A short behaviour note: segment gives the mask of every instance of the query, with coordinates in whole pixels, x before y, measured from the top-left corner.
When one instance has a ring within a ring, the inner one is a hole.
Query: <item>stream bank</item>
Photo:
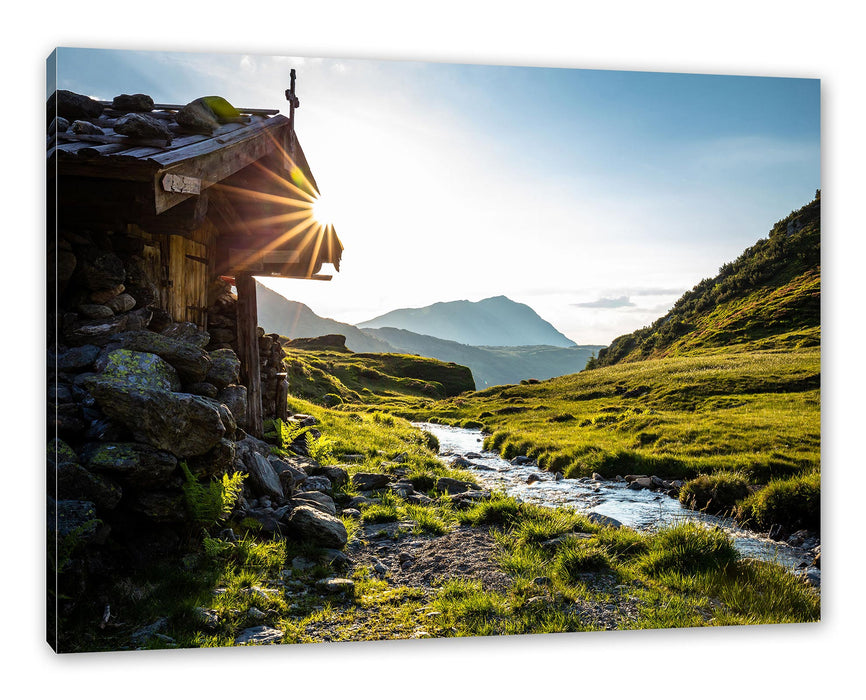
[[[820,544],[807,542],[805,547],[786,544],[737,526],[733,520],[709,515],[686,508],[676,499],[654,491],[629,489],[625,482],[588,479],[566,479],[541,469],[534,463],[518,458],[509,462],[494,453],[483,450],[483,436],[480,430],[454,427],[433,423],[414,423],[416,427],[435,435],[440,444],[440,456],[450,461],[457,460],[463,468],[471,471],[484,488],[501,491],[520,500],[548,507],[571,507],[581,512],[613,519],[630,528],[651,532],[663,526],[686,521],[698,522],[710,527],[720,527],[731,537],[742,556],[777,563],[789,569],[800,571],[815,585],[820,584],[820,570],[812,564],[820,550]]]

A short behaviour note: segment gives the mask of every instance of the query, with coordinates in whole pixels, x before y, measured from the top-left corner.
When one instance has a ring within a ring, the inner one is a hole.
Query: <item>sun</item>
[[[312,202],[312,214],[314,219],[321,225],[326,226],[334,224],[335,214],[335,210],[333,202],[330,198],[319,195],[319,197]]]

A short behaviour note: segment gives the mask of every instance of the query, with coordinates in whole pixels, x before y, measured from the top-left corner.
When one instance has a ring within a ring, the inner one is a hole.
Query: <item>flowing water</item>
[[[554,475],[533,465],[514,465],[495,454],[482,449],[483,437],[480,431],[428,423],[418,423],[414,425],[435,435],[440,442],[440,456],[462,455],[475,465],[468,469],[486,489],[502,491],[520,500],[550,507],[567,506],[586,513],[595,513],[612,518],[629,527],[641,530],[651,531],[665,525],[686,521],[694,521],[722,528],[731,536],[737,549],[744,556],[775,562],[792,569],[810,562],[815,556],[807,551],[774,541],[738,527],[729,519],[706,515],[683,507],[678,500],[663,494],[647,490],[631,490],[622,482],[581,479],[556,479]],[[539,480],[527,484],[530,476]]]

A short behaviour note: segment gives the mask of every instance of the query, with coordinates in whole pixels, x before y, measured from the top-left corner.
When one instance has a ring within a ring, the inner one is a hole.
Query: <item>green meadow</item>
[[[685,356],[613,365],[541,382],[497,387],[436,402],[419,402],[396,409],[403,416],[462,427],[479,428],[486,434],[485,447],[509,459],[522,454],[535,459],[542,468],[573,478],[598,474],[606,478],[642,474],[689,481],[710,475],[722,480],[744,482],[747,487],[734,502],[724,498],[712,509],[719,513],[737,511],[759,529],[770,527],[773,513],[763,512],[761,491],[769,485],[771,491],[795,484],[816,490],[820,464],[820,351],[808,349]],[[819,527],[818,498],[813,498],[790,513],[778,513],[786,526]],[[685,500],[694,494],[688,486],[680,497]]]
[[[327,550],[289,539],[265,537],[254,520],[233,520],[228,510],[188,530],[186,553],[180,560],[165,561],[139,576],[113,580],[105,594],[112,602],[112,622],[103,629],[86,619],[66,620],[69,650],[232,646],[240,632],[256,623],[281,631],[283,643],[490,635],[817,621],[820,617],[819,593],[781,566],[741,558],[724,532],[679,523],[651,535],[594,524],[578,512],[525,504],[499,493],[468,508],[460,508],[434,490],[436,479],[445,476],[471,481],[471,474],[448,468],[436,456],[436,438],[411,426],[407,420],[381,410],[365,411],[330,409],[292,398],[290,410],[312,414],[318,419],[321,437],[310,445],[321,464],[340,465],[349,472],[400,473],[431,499],[427,505],[414,504],[386,489],[360,507],[360,518],[341,516],[350,538],[346,553],[369,546],[399,548],[407,540],[435,543],[450,533],[481,532],[496,544],[491,564],[507,578],[504,586],[489,588],[471,575],[435,578],[429,586],[404,585],[365,566],[344,566]],[[471,399],[464,397],[433,406],[456,421],[499,408],[523,405],[489,393]],[[544,444],[569,434],[558,422],[533,421],[523,414],[505,414],[501,425],[507,426],[520,415],[522,430],[541,439],[543,425],[559,426]],[[349,592],[324,593],[316,582],[333,575],[349,577],[354,585]],[[334,500],[343,507],[358,493],[351,481],[334,489]],[[571,399],[538,412],[553,417],[559,409],[606,399]],[[687,373],[695,384],[708,369],[694,365]],[[509,392],[545,391],[544,384],[508,388]],[[606,414],[600,403],[573,420]],[[590,424],[581,429],[612,436],[617,432],[610,424],[601,432]],[[390,524],[400,526],[384,539],[374,533]],[[666,420],[677,426],[680,411],[665,410]],[[135,638],[156,620],[160,623],[155,633]],[[237,534],[234,542],[219,535],[229,526]],[[623,381],[621,373],[602,370],[600,374]]]

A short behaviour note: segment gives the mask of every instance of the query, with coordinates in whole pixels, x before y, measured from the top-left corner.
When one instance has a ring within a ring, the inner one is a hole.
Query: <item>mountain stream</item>
[[[615,519],[624,525],[639,530],[652,531],[662,526],[685,521],[693,521],[722,528],[733,540],[738,551],[744,556],[774,562],[791,569],[811,565],[814,553],[771,540],[756,533],[737,527],[733,520],[707,515],[684,507],[677,499],[649,490],[630,490],[624,482],[583,479],[555,479],[555,475],[532,465],[515,465],[482,448],[483,436],[479,430],[458,428],[432,423],[414,423],[416,427],[435,435],[440,442],[440,457],[462,456],[473,464],[473,468],[467,468],[486,489],[501,491],[520,500],[548,507],[570,507],[585,513],[595,513]],[[537,480],[527,483],[531,476]]]

